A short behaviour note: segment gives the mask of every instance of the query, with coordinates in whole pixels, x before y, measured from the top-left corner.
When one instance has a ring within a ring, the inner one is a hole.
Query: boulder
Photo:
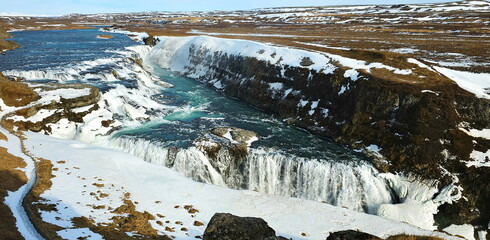
[[[327,240],[379,240],[382,238],[379,238],[373,235],[366,233],[358,231],[352,230],[344,230],[346,231],[342,231],[331,233],[327,238]]]
[[[211,219],[205,231],[203,238],[205,240],[279,240],[285,238],[276,237],[275,231],[271,228],[268,225],[263,219],[250,217],[240,217],[227,213],[216,213]]]

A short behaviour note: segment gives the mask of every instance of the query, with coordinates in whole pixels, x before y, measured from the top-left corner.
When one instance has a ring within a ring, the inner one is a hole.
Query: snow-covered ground
[[[350,229],[358,229],[382,237],[400,233],[441,236],[446,239],[458,239],[441,233],[428,231],[403,223],[313,201],[261,194],[251,191],[233,190],[217,186],[194,182],[167,168],[150,164],[138,158],[117,151],[100,148],[74,141],[57,139],[37,133],[26,133],[26,148],[33,156],[51,160],[55,169],[52,187],[41,196],[57,206],[57,212],[42,212],[43,219],[64,228],[58,232],[69,239],[91,235],[91,239],[100,239],[99,235],[91,232],[87,229],[76,229],[69,220],[74,217],[85,216],[94,220],[98,223],[107,223],[114,214],[109,211],[109,207],[116,208],[120,206],[126,192],[131,193],[130,199],[135,203],[137,212],[147,211],[156,217],[149,222],[161,234],[171,234],[180,239],[195,239],[194,236],[202,235],[206,225],[195,226],[195,220],[207,224],[215,212],[228,212],[236,215],[260,217],[267,221],[271,227],[275,229],[279,235],[295,239],[325,239],[329,232]],[[191,214],[183,207],[187,205],[199,211]],[[109,197],[99,198],[93,194],[99,191]],[[165,226],[177,229],[169,233]],[[169,221],[162,226],[156,221]],[[179,231],[184,226],[188,231]],[[87,235],[80,235],[83,231]]]
[[[34,240],[44,240],[38,233],[30,221],[22,205],[23,200],[34,184],[36,179],[35,172],[35,165],[33,160],[22,152],[21,147],[21,140],[17,137],[13,135],[8,131],[1,127],[0,128],[0,133],[7,137],[7,141],[0,141],[0,147],[7,149],[8,153],[23,159],[26,164],[25,168],[19,169],[24,172],[28,180],[29,181],[15,192],[8,192],[8,196],[5,198],[4,202],[11,210],[16,220],[16,225],[18,230],[25,239]],[[15,109],[5,105],[2,99],[0,99],[0,119],[4,117],[4,115]]]
[[[435,69],[442,74],[456,82],[459,86],[469,92],[474,93],[477,97],[482,98],[490,99],[490,74],[486,73],[476,73],[461,71],[454,70],[446,68],[434,66]]]

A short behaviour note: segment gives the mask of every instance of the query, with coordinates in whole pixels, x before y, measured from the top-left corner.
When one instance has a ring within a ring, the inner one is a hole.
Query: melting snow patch
[[[325,118],[329,116],[329,109],[324,109],[323,108],[322,113]]]
[[[72,99],[91,94],[90,93],[90,88],[77,89],[69,88],[61,88],[63,89],[59,89],[48,91],[38,91],[39,95],[44,98],[51,100],[59,101],[61,98],[66,99]]]
[[[408,57],[407,62],[414,64],[415,64],[419,67],[422,68],[424,68],[432,70],[429,66],[413,58],[409,58]]]
[[[420,92],[425,93],[429,93],[436,94],[437,96],[441,93],[434,92],[436,91],[428,90],[423,90]]]
[[[269,88],[272,90],[277,91],[283,89],[284,85],[283,87],[283,83],[277,82],[273,83],[269,83]]]
[[[486,73],[474,73],[454,70],[446,68],[434,66],[435,69],[439,72],[457,83],[459,87],[460,87],[474,94],[479,98],[483,98],[490,99],[490,74]]]
[[[454,225],[454,224],[447,227],[442,230],[454,236],[461,236],[467,240],[475,240],[474,235],[474,228],[473,226],[468,224],[460,225]]]
[[[393,72],[396,74],[403,75],[408,75],[412,74],[412,70],[410,69],[397,69]]]
[[[287,89],[284,93],[283,99],[284,98],[285,98],[294,90],[291,88],[289,89]]]
[[[338,93],[338,95],[340,95],[344,93],[348,88],[344,86],[341,86],[341,88]]]
[[[22,116],[15,115],[8,118],[8,119],[12,119],[14,121],[18,122],[20,121],[25,122],[29,122],[36,123],[42,121],[46,118],[54,114],[57,110],[54,110],[40,109],[37,113],[30,117],[26,118]]]
[[[467,130],[463,128],[461,128],[459,129],[463,131],[470,136],[477,138],[482,138],[490,140],[490,129],[481,129],[483,130],[471,129]]]
[[[345,70],[344,77],[348,78],[346,77],[348,77],[353,81],[357,81],[359,76],[359,72],[353,69],[350,69],[346,71]]]
[[[305,107],[309,102],[310,101],[304,100],[300,100],[299,104],[298,102],[298,107]]]
[[[378,152],[382,149],[378,147],[380,146],[374,145],[370,145],[366,147],[366,149],[372,152]]]
[[[470,155],[470,158],[474,160],[475,161],[471,161],[465,162],[468,168],[469,167],[473,166],[478,167],[490,167],[490,150],[489,150],[486,152],[482,152],[474,150],[473,151]]]
[[[317,108],[320,101],[321,100],[316,100],[318,101],[313,101],[311,105],[311,108],[312,110]]]

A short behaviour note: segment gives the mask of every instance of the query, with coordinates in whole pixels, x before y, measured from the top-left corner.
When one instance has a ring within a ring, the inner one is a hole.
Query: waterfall
[[[288,196],[311,200],[322,201],[333,205],[340,206],[359,211],[365,211],[373,214],[381,203],[388,203],[392,201],[392,197],[389,189],[383,179],[377,176],[377,171],[371,166],[364,163],[351,163],[328,161],[309,159],[278,153],[271,153],[262,149],[251,151],[248,157],[248,167],[249,171],[248,188],[254,190],[265,193]]]
[[[232,188],[239,188],[257,191],[261,193],[294,197],[318,201],[359,211],[364,211],[370,213],[375,213],[380,205],[393,202],[391,191],[384,178],[378,176],[378,172],[371,166],[362,162],[342,162],[308,159],[262,148],[256,149],[252,148],[240,167],[229,173],[221,173],[210,163],[214,160],[209,158],[195,147],[183,148],[169,147],[148,140],[126,137],[117,137],[103,139],[98,143],[106,147],[117,149],[141,158],[148,162],[165,166],[173,169],[187,177],[202,182],[220,185]]]

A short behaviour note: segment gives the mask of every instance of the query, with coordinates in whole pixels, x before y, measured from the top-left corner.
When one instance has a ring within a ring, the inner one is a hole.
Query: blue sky
[[[348,0],[305,0],[301,1],[295,0],[199,0],[3,0],[0,12],[7,13],[20,13],[36,15],[59,15],[71,13],[131,12],[146,11],[177,11],[210,10],[233,10],[250,9],[264,7],[299,6],[347,5],[362,4],[387,4],[410,3],[447,2],[452,0]]]

